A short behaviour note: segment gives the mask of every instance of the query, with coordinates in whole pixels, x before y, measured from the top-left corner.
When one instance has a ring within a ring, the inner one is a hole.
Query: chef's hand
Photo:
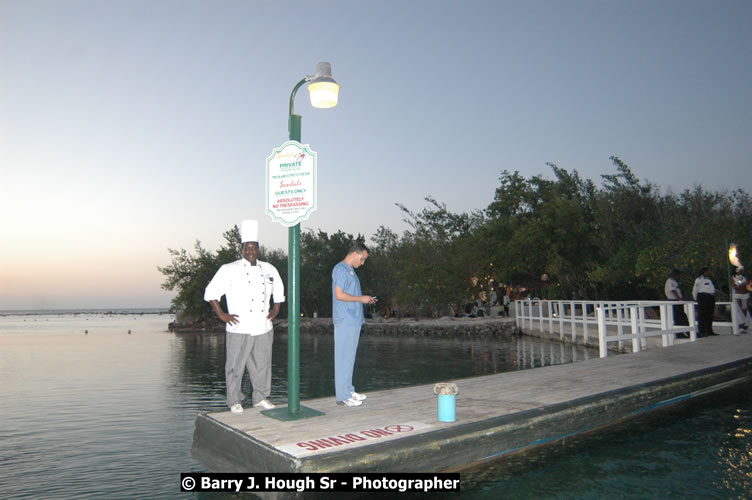
[[[280,309],[280,305],[279,303],[275,303],[272,309],[267,316],[267,320],[272,320],[278,316]]]
[[[234,325],[238,323],[237,315],[234,315],[222,312],[219,316],[219,317],[222,321],[231,325]]]

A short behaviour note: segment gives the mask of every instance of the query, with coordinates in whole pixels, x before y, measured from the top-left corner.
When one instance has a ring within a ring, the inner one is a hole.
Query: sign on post
[[[279,222],[285,226],[291,227],[309,218],[310,214],[317,209],[317,196],[316,153],[309,149],[309,145],[303,145],[296,141],[287,141],[278,148],[274,149],[266,161],[266,213],[270,215],[275,222]]]

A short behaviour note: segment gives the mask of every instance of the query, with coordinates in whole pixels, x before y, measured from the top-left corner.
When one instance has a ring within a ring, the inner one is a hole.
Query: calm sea
[[[174,334],[166,331],[171,315],[126,311],[53,314],[7,314],[0,316],[0,498],[184,498],[198,495],[179,493],[179,473],[205,470],[191,455],[193,424],[198,412],[224,410],[224,334]],[[462,474],[462,498],[749,498],[752,491],[752,398],[745,387],[635,420],[606,432],[575,438],[549,448],[488,463]],[[510,337],[500,341],[376,337],[362,336],[354,384],[364,391],[397,387],[582,360],[597,355],[596,351],[529,338]],[[333,395],[332,336],[303,335],[301,344],[301,399]],[[275,341],[272,401],[283,402],[286,394],[286,334],[278,332]]]

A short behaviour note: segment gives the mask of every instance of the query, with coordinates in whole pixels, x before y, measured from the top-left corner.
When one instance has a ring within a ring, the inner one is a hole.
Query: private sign
[[[310,149],[308,145],[303,145],[296,141],[287,141],[278,148],[275,148],[266,160],[266,213],[270,215],[273,221],[278,222],[285,226],[290,227],[308,219],[311,213],[317,209],[317,196],[316,153]]]

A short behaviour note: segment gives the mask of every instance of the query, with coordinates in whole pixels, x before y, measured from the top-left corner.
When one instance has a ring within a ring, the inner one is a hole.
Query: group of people
[[[276,406],[268,400],[271,390],[271,368],[273,337],[273,320],[279,313],[281,303],[285,301],[284,286],[277,270],[272,264],[259,260],[258,221],[246,220],[241,223],[241,259],[221,266],[205,289],[204,299],[210,303],[218,318],[225,323],[226,339],[225,377],[226,383],[226,404],[234,414],[243,414],[242,402],[246,397],[241,390],[241,384],[246,368],[249,374],[253,391],[252,406],[270,410]],[[350,248],[345,258],[334,266],[332,273],[332,297],[333,303],[335,387],[337,405],[349,407],[361,406],[368,396],[354,391],[352,379],[361,326],[365,322],[362,304],[376,304],[377,297],[362,294],[360,283],[355,270],[364,264],[368,256],[368,249],[357,241]],[[227,312],[223,310],[220,302],[222,296],[226,296]]]
[[[475,317],[482,316],[491,314],[491,308],[498,306],[499,310],[498,314],[502,316],[509,316],[509,309],[511,301],[510,296],[511,289],[503,284],[499,285],[491,278],[488,284],[488,294],[477,276],[473,276],[470,281],[470,299],[466,302],[464,312],[466,316]]]
[[[695,280],[692,292],[692,296],[697,305],[698,338],[717,335],[713,330],[713,320],[715,309],[715,302],[716,288],[710,268],[704,266]],[[736,317],[740,333],[747,333],[750,319],[748,305],[749,294],[752,285],[743,274],[743,268],[738,267],[732,280],[733,294],[733,302],[732,307],[736,308]],[[677,301],[683,301],[684,299],[679,283],[681,275],[680,270],[674,269],[665,284],[664,292],[668,300]],[[673,308],[674,324],[678,326],[690,325],[682,304],[675,304]],[[681,333],[676,336],[682,338],[689,338],[689,333]]]

